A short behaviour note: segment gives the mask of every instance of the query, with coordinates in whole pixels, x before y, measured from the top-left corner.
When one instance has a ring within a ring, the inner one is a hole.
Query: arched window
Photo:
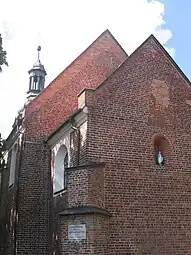
[[[15,180],[15,177],[16,163],[17,147],[17,145],[15,144],[12,149],[11,152],[11,159],[10,166],[9,181],[9,187],[13,185]]]
[[[168,155],[169,145],[168,141],[164,136],[160,135],[159,135],[155,137],[154,142],[155,157],[156,163],[157,165],[161,166],[165,165]]]
[[[53,192],[55,193],[63,191],[66,187],[66,175],[65,170],[68,166],[68,153],[67,149],[65,145],[62,145],[59,149],[55,157],[54,173],[53,186]]]

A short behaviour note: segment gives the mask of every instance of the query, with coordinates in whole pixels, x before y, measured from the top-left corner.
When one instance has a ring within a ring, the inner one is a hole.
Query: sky
[[[190,51],[191,40],[189,22],[191,23],[191,17],[189,17],[189,11],[191,4],[190,0],[90,0],[35,0],[31,1],[21,0],[0,0],[1,11],[0,20],[0,32],[3,37],[4,48],[7,52],[9,67],[4,67],[0,77],[0,131],[5,139],[9,133],[18,111],[25,104],[29,80],[28,72],[37,58],[37,46],[40,44],[42,48],[41,55],[41,61],[44,65],[47,72],[46,81],[46,86],[62,71],[83,51],[105,30],[108,28],[128,54],[132,53],[150,34],[154,34],[161,43],[180,66],[188,77],[191,77],[190,62],[191,55]]]
[[[168,44],[170,46],[174,45],[173,46],[176,50],[176,55],[175,53],[174,59],[189,79],[191,79],[191,67],[190,63],[191,57],[191,35],[190,31],[191,17],[190,13],[191,9],[191,1],[189,0],[163,0],[165,1],[160,1],[165,5],[164,19],[166,23],[164,27],[168,28],[172,31],[173,35],[171,39]]]

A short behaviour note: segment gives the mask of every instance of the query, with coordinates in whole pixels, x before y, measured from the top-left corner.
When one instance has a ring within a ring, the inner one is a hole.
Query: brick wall
[[[54,198],[54,217],[52,222],[53,238],[53,243],[52,247],[54,251],[63,254],[106,254],[108,238],[108,229],[109,215],[105,214],[103,216],[100,212],[94,212],[86,208],[95,208],[104,209],[104,180],[103,176],[104,164],[95,164],[93,165],[87,165],[69,168],[67,170],[67,190],[63,194],[59,195]],[[70,241],[68,235],[68,225],[74,225],[77,224],[86,224],[87,235],[85,240],[81,241]]]
[[[65,120],[77,106],[77,95],[84,87],[95,88],[113,71],[122,63],[127,56],[107,31],[63,73],[29,105],[26,110],[24,146],[21,161],[20,177],[19,182],[17,242],[18,254],[48,254],[56,248],[62,254],[117,254],[121,255],[134,254],[172,254],[191,254],[191,221],[189,215],[191,205],[190,194],[190,184],[191,151],[189,146],[191,118],[191,91],[187,82],[168,59],[156,41],[151,37],[110,76],[94,93],[90,93],[87,98],[88,110],[87,132],[82,130],[80,134],[80,163],[104,162],[105,166],[92,168],[87,166],[68,170],[68,191],[52,201],[52,183],[50,169],[50,150],[43,140]],[[110,212],[112,217],[95,213],[76,215],[57,215],[61,210],[67,207],[75,207],[80,205],[100,207]],[[87,226],[87,240],[81,243],[69,243],[67,235],[67,225],[78,222]],[[161,167],[157,166],[155,160],[155,152],[156,139],[164,137],[165,165]],[[74,163],[76,158],[74,153]]]
[[[108,237],[108,230],[109,226],[108,222],[108,218],[104,216],[91,214],[93,215],[84,215],[76,216],[66,216],[58,218],[58,228],[59,248],[60,254],[73,255],[85,255],[96,254],[103,255],[107,254],[108,249],[107,245]],[[68,240],[68,225],[74,225],[76,224],[84,224],[86,227],[86,240],[80,242]]]
[[[50,167],[50,157],[49,148],[44,143],[44,139],[59,127],[73,112],[77,107],[77,94],[86,87],[95,88],[104,80],[125,60],[127,56],[109,32],[106,31],[62,73],[32,102],[27,106],[24,125],[25,125],[24,150],[21,161],[19,197],[18,208],[18,225],[17,234],[18,254],[48,254],[54,245],[51,245],[53,231],[51,223],[55,216],[53,211],[54,205],[52,198],[52,193]],[[83,153],[81,159],[84,160]]]
[[[16,187],[14,186],[10,188],[9,187],[9,179],[11,155],[11,150],[8,154],[7,167],[3,170],[2,175],[3,180],[2,185],[3,185],[2,190],[2,192],[0,200],[0,224],[1,228],[0,233],[0,247],[4,247],[4,251],[8,252],[8,255],[12,253],[14,248],[14,244],[15,216],[14,211],[15,213],[15,207],[16,205],[14,197],[15,197],[15,193]]]
[[[34,137],[45,136],[49,135],[74,112],[77,107],[77,95],[85,88],[96,88],[101,83],[127,58],[127,54],[122,49],[112,36],[109,31],[105,31],[91,46],[87,49],[68,67],[32,102],[28,106],[26,110],[26,118],[27,136]]]
[[[109,222],[107,215],[103,217],[98,214],[93,216],[94,213],[87,212],[87,216],[85,213],[73,212],[73,217],[72,217],[66,213],[71,209],[75,211],[75,208],[79,208],[76,210],[83,210],[84,207],[104,208],[104,165],[102,164],[82,165],[86,163],[82,160],[86,158],[86,122],[79,127],[80,142],[78,139],[76,131],[70,133],[71,145],[70,157],[72,162],[71,166],[66,171],[67,185],[67,189],[63,192],[55,196],[53,200],[54,208],[52,215],[52,220],[51,224],[52,232],[52,251],[63,252],[63,254],[72,252],[71,254],[88,254],[95,254],[95,247],[99,244],[94,244],[93,237],[94,239],[94,231],[98,226],[100,234],[102,226]],[[88,237],[85,241],[73,243],[68,240],[68,235],[67,228],[71,218],[75,219],[74,224],[77,222],[80,223],[82,217],[88,227]],[[77,163],[76,157],[77,153],[78,141],[80,144],[80,166],[76,165]],[[106,244],[102,234],[102,242],[98,245],[100,245],[99,251],[105,249]],[[102,225],[99,227],[95,222],[100,218],[102,219]],[[65,212],[64,216],[59,213],[63,214]]]
[[[104,200],[104,166],[99,164],[94,164],[96,165],[91,165],[81,166],[73,168],[69,168],[67,171],[67,190],[68,206],[69,208],[81,206],[89,206],[93,207],[104,208],[105,207]]]
[[[189,215],[191,204],[190,194],[191,190],[190,170],[191,166],[191,150],[189,144],[191,129],[191,108],[190,104],[191,94],[191,89],[187,81],[178,71],[155,40],[151,36],[136,52],[127,59],[123,65],[100,86],[93,94],[89,102],[91,109],[88,119],[88,130],[86,143],[89,161],[102,161],[106,163],[105,172],[105,208],[114,216],[110,219],[109,246],[108,254],[169,254],[191,254],[191,219]],[[154,142],[156,136],[165,136],[168,142],[168,152],[165,167],[156,166]]]
[[[24,147],[22,157],[22,162],[20,171],[20,175],[19,198],[18,217],[17,238],[18,254],[49,254],[49,245],[51,234],[49,231],[50,227],[50,218],[51,220],[50,210],[51,202],[50,197],[52,189],[50,189],[51,178],[50,171],[50,153],[48,148],[42,143],[35,143],[25,140],[24,143]]]

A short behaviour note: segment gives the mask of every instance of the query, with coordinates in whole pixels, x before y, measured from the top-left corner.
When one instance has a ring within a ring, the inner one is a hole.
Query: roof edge
[[[123,54],[124,52],[127,58],[128,56],[128,54],[127,53],[118,41],[110,31],[108,28],[107,30],[104,31],[107,32],[108,32],[112,38],[117,44],[123,52]]]
[[[45,139],[45,143],[47,143],[55,134],[61,130],[63,126],[70,122],[71,122],[71,120],[83,110],[81,107],[80,109],[76,109],[73,113],[74,114],[72,114],[62,123]]]
[[[90,48],[91,48],[93,44],[101,38],[104,34],[108,33],[117,44],[127,56],[128,58],[128,54],[126,52],[119,43],[109,30],[110,29],[107,29],[99,35],[86,49],[85,47],[85,50],[80,53],[69,65],[62,71],[41,91],[28,105],[30,105],[32,103],[40,96],[45,92],[47,88],[49,88],[52,84],[53,83],[69,68]]]
[[[95,92],[104,85],[104,84],[111,76],[117,72],[119,68],[125,64],[134,54],[135,53],[146,43],[150,40],[153,39],[154,41],[160,49],[169,60],[171,63],[175,68],[182,76],[186,81],[191,88],[191,82],[187,76],[184,73],[178,65],[173,59],[170,55],[165,49],[162,45],[156,38],[152,33],[151,35],[144,40],[128,57],[120,64],[116,70],[115,70],[101,83],[100,84],[94,91]]]
[[[151,38],[154,40],[157,45],[169,60],[171,63],[183,77],[186,81],[191,88],[191,81],[189,79],[182,70],[172,57],[170,55],[167,51],[157,39],[152,33],[147,40]]]
[[[117,72],[119,68],[125,64],[129,59],[130,58],[134,55],[134,53],[140,49],[150,38],[152,35],[151,35],[144,41],[142,42],[144,43],[142,43],[128,56],[115,70],[101,83],[100,84],[100,85],[95,88],[97,89],[94,89],[94,93],[95,92],[102,87],[107,80],[114,74],[116,73],[114,72]]]

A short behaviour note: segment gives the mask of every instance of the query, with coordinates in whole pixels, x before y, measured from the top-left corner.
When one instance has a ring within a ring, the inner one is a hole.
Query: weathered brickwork
[[[104,208],[104,169],[103,165],[97,164],[95,164],[95,165],[75,167],[67,170],[67,181],[68,179],[67,186],[68,206],[69,208],[73,207],[84,206],[89,206],[101,208]]]
[[[50,167],[49,155],[50,155],[49,151],[45,145],[41,143],[35,143],[28,141],[24,141],[24,148],[22,158],[23,163],[20,170],[20,177],[19,184],[20,182],[19,193],[18,222],[17,233],[17,238],[18,254],[25,254],[26,251],[29,254],[48,254],[49,250],[49,240],[50,236],[49,233],[50,203],[51,191],[50,184],[51,180],[49,171]]]
[[[154,37],[150,37],[128,59],[126,54],[107,30],[78,58],[62,73],[31,103],[26,108],[23,142],[20,146],[20,153],[16,174],[16,180],[13,188],[9,190],[8,186],[4,187],[1,203],[3,210],[0,214],[1,233],[5,233],[4,241],[0,234],[0,242],[5,244],[7,254],[12,254],[16,247],[18,255],[28,254],[99,255],[164,255],[183,255],[191,253],[191,219],[190,214],[191,200],[190,196],[191,190],[190,172],[191,166],[191,151],[189,142],[191,130],[191,90],[189,82],[159,44]],[[53,194],[53,177],[52,173],[54,165],[51,159],[51,146],[47,138],[53,131],[57,130],[53,135],[59,134],[57,128],[72,115],[79,105],[84,106],[86,120],[77,127],[73,115],[63,126],[70,123],[72,131],[68,133],[68,139],[70,159],[69,167],[65,169],[66,173],[66,189],[57,194]],[[86,239],[80,242],[69,240],[68,233],[68,225],[83,224],[86,230]],[[157,165],[156,155],[158,150],[164,155],[164,165]],[[83,89],[87,89],[86,93],[81,96],[78,103],[78,95]],[[6,171],[6,179],[8,184],[8,175]]]
[[[18,220],[16,228],[17,250],[17,254],[49,254],[54,248],[51,243],[54,230],[54,226],[53,222],[55,217],[54,209],[54,201],[52,201],[52,182],[50,168],[51,161],[50,156],[50,149],[44,140],[54,131],[76,110],[78,103],[77,95],[85,88],[95,88],[109,76],[127,57],[127,55],[112,36],[107,30],[62,73],[33,101],[26,106],[25,113],[24,126],[25,130],[23,139],[24,141],[22,149],[21,163],[19,173],[18,208],[17,212]],[[85,145],[84,129],[80,134],[81,138],[79,147],[84,147],[81,151],[81,158],[78,160],[85,162]],[[63,198],[56,207],[67,205],[67,199]],[[75,155],[74,165],[78,163]],[[75,143],[75,150],[77,148]]]
[[[191,180],[190,179],[191,157],[190,143],[191,107],[186,103],[191,97],[191,89],[186,79],[180,74],[161,48],[154,38],[150,37],[146,43],[124,62],[122,66],[95,91],[89,101],[92,110],[88,119],[87,148],[89,161],[102,161],[106,163],[105,176],[105,208],[114,215],[110,220],[109,247],[108,254],[180,254],[191,254],[191,220],[189,213],[191,204],[190,193]],[[168,152],[164,166],[160,167],[156,165],[154,142],[156,135],[165,137],[168,142]]]
[[[84,208],[85,210],[87,207],[100,208],[104,208],[104,190],[103,165],[97,165],[87,166],[82,167],[70,168],[67,171],[67,190],[63,194],[59,195],[54,198],[54,215],[52,227],[53,235],[53,250],[58,252],[58,250],[62,254],[105,254],[106,249],[108,240],[108,229],[109,215],[105,215],[95,214],[93,212],[89,212],[86,214],[81,213],[77,214],[73,212],[71,215],[69,213],[70,209],[78,208],[79,210]],[[72,242],[68,241],[68,225],[73,223],[74,224],[86,224],[87,233],[87,237],[85,241],[81,242]]]
[[[27,137],[31,137],[48,136],[76,110],[78,101],[77,100],[77,95],[85,88],[96,88],[101,83],[127,58],[127,54],[122,49],[112,36],[109,31],[106,31],[85,51],[51,83],[27,108],[26,113],[26,118],[30,121],[26,121],[27,133]]]
[[[92,214],[93,215],[83,215],[76,217],[77,216],[60,217],[59,220],[59,228],[58,232],[59,240],[59,251],[64,255],[89,255],[98,254],[103,255],[108,254],[108,249],[107,245],[108,239],[108,229],[109,227],[108,220],[105,216],[101,216]],[[86,233],[87,239],[81,242],[71,241],[68,240],[68,225],[70,225],[71,224],[85,224],[86,228]]]

